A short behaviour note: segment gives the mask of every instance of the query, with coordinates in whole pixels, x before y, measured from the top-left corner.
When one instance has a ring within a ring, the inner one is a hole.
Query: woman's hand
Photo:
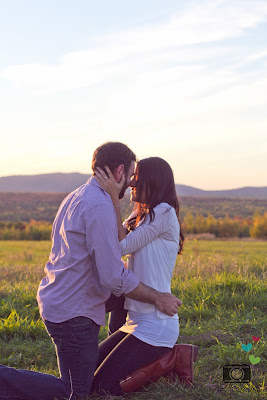
[[[106,174],[101,168],[97,167],[96,171],[95,172],[95,178],[102,188],[110,195],[113,202],[114,206],[119,204],[119,195],[123,186],[125,181],[125,177],[123,173],[121,180],[119,181],[121,182],[116,182],[108,166],[105,166],[108,176]]]

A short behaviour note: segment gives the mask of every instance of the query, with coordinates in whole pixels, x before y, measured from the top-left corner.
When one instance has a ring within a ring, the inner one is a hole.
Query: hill
[[[53,173],[49,174],[29,175],[17,175],[4,177],[0,177],[0,192],[39,192],[62,193],[69,193],[86,182],[91,175],[76,173]],[[208,191],[184,185],[176,184],[178,196],[196,197],[203,198],[238,198],[263,199],[267,199],[267,187],[247,187],[228,190]]]
[[[183,196],[191,197],[220,198],[241,198],[246,199],[244,198],[251,199],[267,199],[267,187],[246,187],[228,190],[207,191],[188,186],[176,184],[176,188],[178,195]]]
[[[49,173],[51,174],[27,175],[17,175],[4,177],[0,177],[0,192],[38,192],[61,193],[68,193],[87,182],[91,175],[82,174],[78,173]]]

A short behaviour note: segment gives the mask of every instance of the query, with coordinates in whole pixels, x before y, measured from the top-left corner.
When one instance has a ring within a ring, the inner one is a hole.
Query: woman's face
[[[138,171],[136,171],[136,173],[133,178],[129,185],[131,188],[131,193],[130,200],[136,202],[145,203],[146,199],[145,198],[145,189],[141,190],[141,194],[140,191],[140,186],[138,183]]]

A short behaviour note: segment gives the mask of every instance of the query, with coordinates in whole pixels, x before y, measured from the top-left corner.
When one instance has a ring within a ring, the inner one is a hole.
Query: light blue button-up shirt
[[[139,281],[132,272],[126,269],[121,259],[121,250],[118,238],[118,231],[115,211],[110,197],[99,185],[93,176],[88,182],[71,193],[64,199],[57,213],[52,230],[52,246],[50,256],[45,268],[46,277],[40,283],[37,296],[41,317],[46,320],[57,323],[79,316],[88,317],[100,325],[105,325],[105,302],[110,296],[111,292],[117,296],[131,292],[138,286]]]

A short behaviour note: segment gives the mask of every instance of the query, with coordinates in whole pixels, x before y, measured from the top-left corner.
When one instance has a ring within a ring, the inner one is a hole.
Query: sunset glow
[[[139,157],[158,156],[166,159],[173,168],[176,183],[207,189],[228,189],[246,186],[266,186],[267,154],[267,53],[266,40],[267,2],[262,0],[248,1],[209,0],[183,1],[135,1],[134,5],[124,1],[40,1],[13,1],[2,3],[0,19],[0,35],[6,38],[1,50],[0,69],[0,127],[1,135],[0,158],[0,176],[57,172],[72,172],[91,173],[90,165],[93,152],[97,146],[108,140],[121,141],[129,145]]]

